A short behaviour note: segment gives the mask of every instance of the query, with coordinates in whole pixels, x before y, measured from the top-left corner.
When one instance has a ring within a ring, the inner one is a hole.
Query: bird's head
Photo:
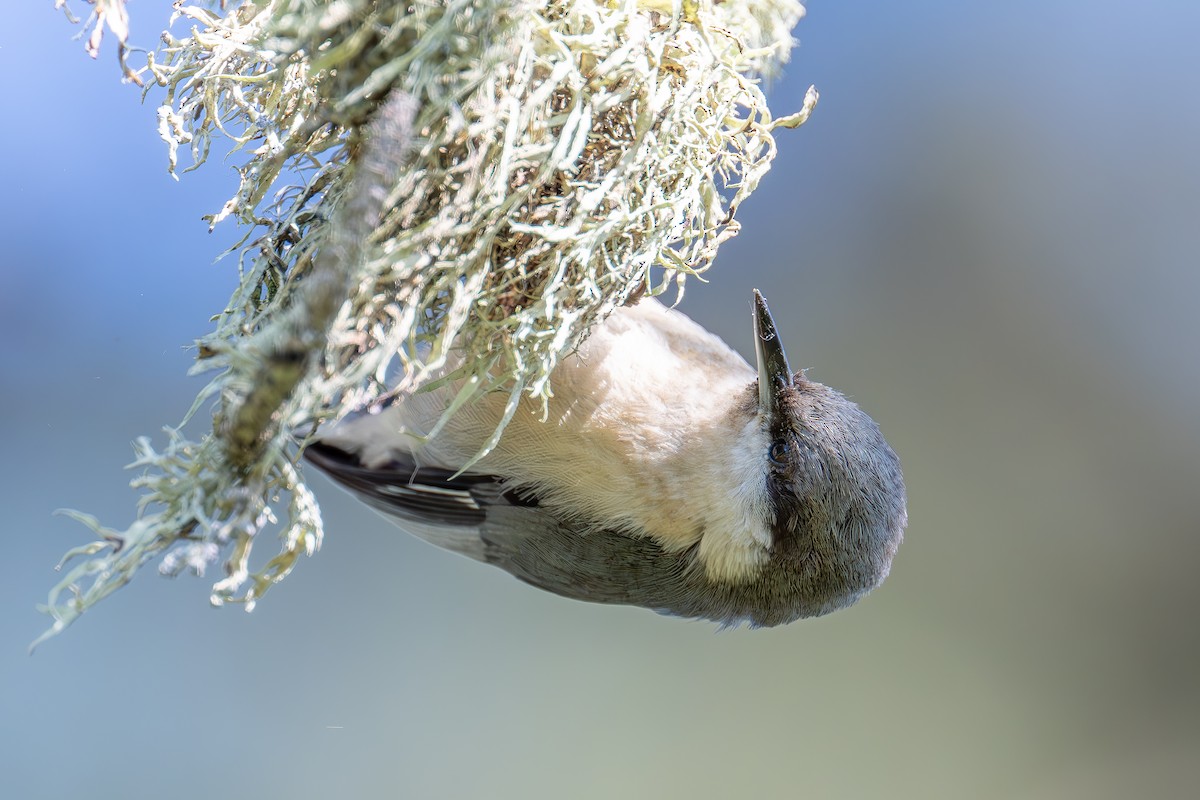
[[[765,299],[755,290],[753,314],[758,374],[755,415],[768,443],[762,462],[766,471],[764,511],[772,537],[759,588],[770,595],[757,604],[779,606],[766,618],[754,621],[767,625],[825,613],[851,604],[879,584],[886,577],[906,523],[905,489],[898,459],[872,419],[839,392],[792,371]]]

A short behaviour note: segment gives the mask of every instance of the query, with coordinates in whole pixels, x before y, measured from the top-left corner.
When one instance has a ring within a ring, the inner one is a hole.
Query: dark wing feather
[[[502,500],[505,490],[499,478],[490,475],[468,474],[457,475],[443,468],[417,466],[412,462],[398,459],[373,467],[364,466],[355,455],[319,441],[311,444],[304,450],[304,458],[378,511],[404,519],[433,525],[480,526],[486,519],[486,505]]]

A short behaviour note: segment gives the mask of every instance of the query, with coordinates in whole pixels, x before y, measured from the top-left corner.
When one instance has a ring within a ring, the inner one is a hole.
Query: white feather
[[[470,469],[499,475],[520,486],[535,487],[541,506],[562,517],[652,537],[668,550],[678,551],[697,545],[701,562],[713,580],[744,581],[753,579],[767,559],[770,536],[765,481],[769,434],[746,400],[757,372],[726,344],[682,314],[648,298],[635,306],[618,309],[554,372],[548,418],[543,423],[541,403],[524,400],[495,448]],[[379,465],[401,452],[423,465],[455,469],[476,454],[492,434],[507,401],[504,395],[485,396],[461,409],[432,441],[423,442],[458,389],[452,385],[404,398],[378,414],[350,419],[322,436],[325,441],[356,453],[367,466]],[[433,531],[413,532],[435,542]]]

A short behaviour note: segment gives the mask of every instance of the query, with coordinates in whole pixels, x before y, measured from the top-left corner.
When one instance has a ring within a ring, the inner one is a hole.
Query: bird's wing
[[[369,506],[406,531],[439,547],[451,550],[481,561],[487,561],[479,529],[487,522],[488,507],[497,504],[519,505],[519,498],[509,498],[500,480],[492,475],[468,474],[457,475],[443,468],[418,466],[413,460],[399,454],[383,464],[367,466],[356,455],[318,440],[304,449],[304,458]]]
[[[311,444],[304,451],[304,458],[373,508],[388,515],[418,522],[455,526],[476,526],[482,524],[486,516],[485,505],[494,502],[505,493],[500,482],[495,476],[475,474],[456,475],[448,470],[435,467],[419,467],[413,461],[397,457],[384,464],[372,467],[365,466],[357,456],[334,446],[319,441]]]

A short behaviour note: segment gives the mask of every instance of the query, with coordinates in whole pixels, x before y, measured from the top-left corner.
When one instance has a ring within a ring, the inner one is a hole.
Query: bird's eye
[[[791,446],[785,441],[776,441],[771,446],[768,453],[769,459],[771,463],[777,466],[783,466]]]

